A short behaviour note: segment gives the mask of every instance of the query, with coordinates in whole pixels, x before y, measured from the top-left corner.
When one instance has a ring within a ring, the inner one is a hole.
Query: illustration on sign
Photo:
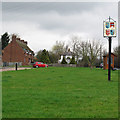
[[[116,22],[112,22],[104,21],[104,37],[116,37]]]

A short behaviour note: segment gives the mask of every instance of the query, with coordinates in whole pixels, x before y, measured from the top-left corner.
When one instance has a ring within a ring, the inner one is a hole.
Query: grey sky
[[[12,12],[14,12],[15,13],[17,9],[17,12],[21,12],[21,13],[25,12],[29,14],[34,13],[36,12],[37,14],[40,13],[55,11],[61,14],[68,14],[77,13],[81,12],[80,13],[84,11],[91,11],[96,7],[101,7],[106,6],[106,3],[104,2],[96,2],[98,3],[89,2],[85,3],[87,2],[71,2],[67,3],[63,2],[58,2],[60,3],[54,2],[49,3],[47,2],[48,3],[42,2],[43,3],[29,2],[10,2],[12,3],[8,2],[10,3],[3,3],[3,11]],[[107,3],[107,5],[111,5],[111,3]]]
[[[120,0],[96,0],[98,1],[94,0],[0,0],[3,2],[118,2]]]
[[[60,2],[58,3],[54,2],[48,3],[50,2],[43,3],[45,2],[3,2],[2,5],[3,18],[2,16],[3,24],[3,32],[15,33],[19,34],[21,38],[28,41],[29,45],[35,52],[41,49],[45,48],[50,50],[57,39],[58,40],[62,40],[67,42],[65,43],[67,43],[72,35],[77,35],[81,37],[85,40],[91,39],[95,39],[99,40],[100,39],[105,45],[107,50],[107,42],[108,42],[106,38],[103,38],[103,20],[104,20],[110,16],[116,20],[117,22],[118,16],[118,7],[116,2],[98,2],[65,2]],[[113,40],[113,47],[117,45],[118,42],[116,37]]]

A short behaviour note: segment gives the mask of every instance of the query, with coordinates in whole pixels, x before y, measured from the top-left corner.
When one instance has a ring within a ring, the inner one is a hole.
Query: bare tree
[[[65,52],[66,49],[65,44],[64,42],[60,41],[56,41],[55,45],[52,47],[52,52],[57,55],[59,56],[58,59],[59,59],[60,55],[64,52]]]
[[[95,61],[99,55],[101,49],[101,45],[98,43],[94,41],[90,42],[89,40],[88,45],[88,56],[90,57],[86,57],[89,59],[87,59],[90,67],[93,68]]]
[[[81,39],[80,37],[73,35],[71,38],[70,42],[69,40],[69,48],[70,46],[73,52],[73,55],[76,56],[78,62],[79,54],[80,56],[79,51],[80,53],[79,47]]]
[[[114,48],[114,52],[116,55],[120,55],[120,46]]]
[[[100,41],[99,43],[98,40],[88,41],[82,41],[80,37],[74,36],[73,36],[71,41],[72,47],[73,52],[76,57],[77,55],[77,58],[81,57],[83,59],[81,60],[88,64],[92,69],[94,65],[97,58],[99,57],[101,61],[102,60],[103,50],[103,46]]]
[[[115,67],[116,67],[120,68],[120,61],[119,63],[120,59],[120,46],[114,48],[114,54],[118,57],[115,57],[114,61]]]

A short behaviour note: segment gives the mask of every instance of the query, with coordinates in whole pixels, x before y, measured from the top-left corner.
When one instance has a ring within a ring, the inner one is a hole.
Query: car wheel
[[[39,66],[36,66],[37,69]]]

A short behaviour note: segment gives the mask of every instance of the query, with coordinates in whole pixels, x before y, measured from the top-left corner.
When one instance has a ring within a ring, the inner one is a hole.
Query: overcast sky
[[[32,50],[36,52],[43,49],[51,50],[57,39],[58,40],[65,41],[67,44],[70,39],[72,35],[76,35],[80,36],[83,40],[93,39],[97,40],[101,40],[105,45],[106,49],[108,49],[108,40],[105,38],[103,38],[103,20],[107,19],[110,15],[114,20],[118,21],[118,3],[116,2],[3,2],[2,5],[2,15],[3,13],[2,19],[3,23],[2,24],[2,33],[7,32],[10,34],[14,33],[18,34],[21,38],[27,41],[29,46]],[[112,48],[118,45],[118,41],[117,38],[113,38],[112,43]]]

